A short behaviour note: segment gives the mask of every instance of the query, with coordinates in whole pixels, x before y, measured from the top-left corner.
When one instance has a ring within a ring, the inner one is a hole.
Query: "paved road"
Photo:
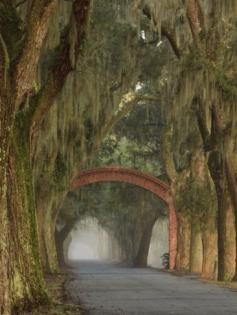
[[[67,285],[67,294],[70,295],[74,302],[80,301],[88,311],[88,314],[95,315],[168,315],[233,315],[237,314],[237,293],[214,285],[205,284],[191,276],[180,277],[150,269],[127,268],[116,265],[92,262],[79,262],[73,265],[76,274],[74,278],[69,279]]]

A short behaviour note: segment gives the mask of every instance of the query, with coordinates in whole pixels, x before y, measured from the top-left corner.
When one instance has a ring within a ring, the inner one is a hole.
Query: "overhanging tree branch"
[[[15,8],[17,8],[25,3],[27,0],[22,0],[18,2],[15,6]]]
[[[34,133],[40,126],[46,114],[49,110],[53,104],[58,94],[62,89],[65,83],[68,76],[74,69],[77,63],[78,58],[80,54],[80,50],[84,39],[86,35],[86,28],[89,16],[90,6],[91,0],[76,0],[73,4],[73,11],[69,27],[63,35],[60,42],[59,47],[56,49],[59,51],[59,55],[55,62],[54,66],[49,70],[48,79],[46,85],[42,89],[36,99],[33,103],[32,115],[31,132]],[[70,30],[73,29],[76,33],[76,39],[75,43],[71,43],[70,38]]]
[[[106,137],[106,136],[117,123],[124,117],[131,112],[134,107],[140,102],[144,101],[149,102],[157,102],[158,100],[158,98],[151,95],[140,95],[134,94],[130,100],[126,101],[122,100],[122,103],[124,103],[121,110],[118,110],[116,114],[114,114],[106,125],[102,129],[100,138],[103,139]]]
[[[209,151],[210,149],[210,142],[211,135],[208,129],[207,124],[205,113],[205,112],[202,106],[201,105],[202,100],[198,97],[196,97],[193,99],[192,106],[193,106],[196,113],[197,121],[200,133],[202,138],[203,144],[205,151]]]
[[[33,88],[35,83],[39,60],[44,41],[48,31],[48,27],[50,19],[53,13],[57,6],[58,2],[57,0],[33,0],[31,8],[27,21],[27,29],[28,31],[26,35],[22,51],[15,69],[15,79],[14,77],[16,95],[15,97],[16,109],[23,105],[25,101],[28,96],[33,93]]]
[[[177,44],[174,38],[174,36],[172,36],[171,32],[169,32],[163,25],[161,28],[161,32],[162,36],[166,37],[170,44],[177,58],[179,59],[181,58],[181,54]]]
[[[190,26],[191,31],[192,33],[193,39],[197,47],[197,48],[201,48],[200,45],[200,36],[199,36],[201,32],[205,31],[204,22],[204,15],[199,0],[188,0],[187,3],[187,16]]]
[[[167,27],[166,27],[163,25],[161,25],[161,35],[165,37],[166,37],[170,44],[177,58],[180,59],[181,55],[181,54],[175,39],[171,31],[168,31]],[[144,15],[150,20],[153,20],[154,24],[157,25],[157,23],[151,12],[150,8],[147,4],[145,7],[144,5],[143,11],[142,9]]]

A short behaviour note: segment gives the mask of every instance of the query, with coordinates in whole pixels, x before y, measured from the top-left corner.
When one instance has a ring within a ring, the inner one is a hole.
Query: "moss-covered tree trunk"
[[[57,271],[59,266],[58,262],[57,253],[57,249],[55,241],[55,223],[52,219],[51,213],[48,208],[44,208],[44,214],[42,222],[43,222],[43,225],[39,226],[40,244],[41,261],[43,266],[44,271],[51,273]]]
[[[237,202],[236,198],[237,186],[236,180],[234,177],[235,172],[231,166],[230,159],[234,155],[236,145],[232,137],[227,123],[228,117],[224,111],[224,109],[227,104],[220,102],[221,101],[212,104],[210,114],[209,123],[211,127],[208,128],[207,119],[204,108],[204,104],[200,98],[194,98],[193,103],[197,108],[197,119],[200,132],[206,152],[208,168],[214,184],[216,192],[218,205],[217,218],[218,268],[218,280],[227,281],[231,280],[235,273],[236,251],[236,215]]]
[[[43,225],[39,226],[38,231],[39,229],[39,235],[40,241],[39,239],[40,257],[42,267],[45,272],[52,273],[58,270],[59,265],[58,264],[58,263],[55,240],[53,231],[54,229],[54,225],[50,220],[50,219],[46,214],[46,216],[43,221]]]
[[[0,249],[0,266],[1,264],[0,271],[0,314],[10,314],[11,304],[11,294],[9,288],[10,283],[9,282],[8,272],[9,256],[9,223],[7,210],[6,187],[6,167],[1,163],[1,183],[0,210],[1,208],[0,215],[0,228],[1,232]]]
[[[9,290],[9,284],[8,269],[7,267],[9,263],[9,223],[7,207],[7,171],[8,151],[11,125],[7,118],[8,115],[11,116],[11,112],[6,111],[7,105],[4,101],[4,97],[0,92],[0,179],[1,177],[0,186],[0,229],[1,233],[0,240],[0,313],[10,314],[11,302],[11,296]]]
[[[192,220],[191,228],[191,232],[190,251],[190,272],[199,273],[200,275],[202,271],[203,255],[202,235],[202,233],[201,228],[199,223],[194,219],[195,220]]]
[[[134,261],[134,266],[137,267],[143,268],[147,266],[147,262],[150,245],[150,241],[151,241],[153,227],[158,217],[156,215],[146,226],[142,234],[137,254]]]
[[[71,231],[75,223],[75,220],[73,219],[70,221],[66,222],[64,227],[59,231],[58,232],[56,228],[55,231],[55,241],[56,245],[57,255],[59,266],[63,267],[64,266],[67,259],[67,257],[64,257],[65,252],[64,251],[64,243],[66,239]]]
[[[220,151],[216,150],[211,152],[209,158],[209,166],[210,172],[214,182],[216,190],[218,203],[217,225],[218,235],[218,279],[223,281],[228,281],[232,279],[234,275],[235,271],[236,247],[236,241],[235,218],[235,210],[228,185],[226,170],[226,164],[225,159],[223,155]]]
[[[207,258],[213,263],[209,264],[214,267],[216,252],[215,254],[216,247],[212,240],[212,238],[208,244],[208,237],[214,235],[214,242],[215,240],[215,235],[214,231],[216,230],[215,220],[216,216],[216,201],[214,189],[209,173],[205,155],[201,143],[201,139],[199,136],[198,144],[200,143],[199,147],[193,155],[192,155],[190,167],[192,176],[190,189],[186,189],[189,194],[191,190],[191,196],[190,200],[192,205],[191,224],[191,235],[190,258],[190,271],[201,274],[204,267],[206,275],[204,276],[208,278],[213,278],[214,270],[207,270],[209,269]],[[213,257],[206,256],[212,251]]]
[[[44,290],[42,273],[39,261],[38,243],[34,199],[32,171],[30,156],[30,133],[29,126],[26,122],[27,117],[23,117],[27,102],[34,93],[34,87],[41,50],[48,29],[48,25],[51,15],[57,4],[57,0],[33,0],[24,21],[22,22],[15,2],[2,0],[0,8],[0,180],[0,228],[1,232],[0,239],[0,315],[8,315],[15,311],[37,304],[46,299],[46,294]],[[24,28],[20,26],[24,24]]]
[[[233,147],[234,144],[234,149],[230,150],[228,155],[228,153],[227,153],[225,166],[227,182],[228,182],[228,189],[230,193],[231,198],[233,207],[234,207],[235,221],[235,243],[236,247],[235,270],[235,274],[233,278],[234,281],[237,281],[237,178],[236,174],[237,170],[237,164],[236,143],[236,139],[230,139]]]
[[[220,280],[229,281],[233,278],[235,270],[236,247],[235,230],[235,226],[234,221],[235,223],[234,211],[230,196],[228,190],[223,188],[220,190],[218,190],[218,225],[217,223],[218,231],[218,279]]]
[[[207,220],[206,220],[204,228],[202,230],[203,253],[202,275],[202,278],[207,279],[216,279],[217,273],[217,264],[218,260],[217,249],[217,237],[216,216],[215,211],[210,211],[210,212],[207,216]]]
[[[9,289],[10,285],[9,274],[8,269],[9,271],[9,263],[10,255],[9,251],[10,239],[9,222],[7,204],[7,185],[6,168],[5,161],[1,161],[1,168],[0,173],[1,171],[0,204],[0,228],[1,232],[0,247],[0,314],[6,315],[10,314],[11,306],[11,293]]]
[[[7,278],[1,278],[1,281],[6,280],[0,290],[0,314],[11,314],[12,311],[20,311],[21,309],[28,308],[41,302],[46,300],[47,296],[45,292],[42,272],[39,258],[37,228],[32,177],[30,157],[30,150],[28,132],[26,132],[24,118],[18,118],[11,139],[8,157],[7,174],[6,189],[7,187],[5,209],[6,209],[4,229],[1,232],[1,238],[4,233],[6,242],[5,245],[5,251],[0,253],[2,261],[4,253],[4,265],[1,265],[1,271],[6,270]]]
[[[191,229],[190,218],[185,214],[178,212],[178,233],[177,238],[178,236],[177,243],[177,248],[176,265],[176,269],[179,270],[188,271],[190,266],[190,247],[191,233]]]
[[[42,266],[44,271],[51,273],[57,271],[59,266],[58,262],[57,251],[57,245],[55,241],[55,229],[56,221],[55,217],[56,215],[53,210],[56,207],[52,205],[58,204],[55,200],[57,200],[57,196],[53,196],[54,198],[49,199],[49,193],[47,189],[42,196],[38,196],[36,205],[37,213],[38,227],[39,239],[40,251],[40,255]],[[44,191],[44,189],[41,190]],[[62,198],[63,200],[63,195]]]

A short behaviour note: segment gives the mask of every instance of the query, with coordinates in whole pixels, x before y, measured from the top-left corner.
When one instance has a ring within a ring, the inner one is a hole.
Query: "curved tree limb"
[[[199,38],[200,33],[204,31],[205,30],[204,23],[204,16],[199,0],[188,0],[187,3],[187,16],[190,26],[191,31],[192,33],[193,39],[198,49],[199,47],[200,49],[200,36]]]
[[[161,25],[161,35],[165,37],[166,37],[170,44],[176,57],[179,59],[180,59],[181,55],[180,51],[174,37],[171,32],[172,31],[168,31],[167,27],[166,27],[163,25]],[[146,5],[143,9],[142,11],[145,16],[150,20],[154,20],[153,21],[156,25],[156,21],[155,21],[150,9],[149,6]]]
[[[170,44],[173,50],[173,51],[178,59],[182,58],[181,57],[181,54],[178,46],[175,40],[174,36],[172,36],[171,32],[169,32],[163,25],[161,28],[161,32],[162,36],[166,37]]]
[[[31,9],[29,15],[27,19],[27,30],[28,30],[21,54],[17,63],[15,73],[15,77],[14,79],[16,88],[15,104],[16,102],[16,110],[20,107],[25,100],[32,92],[36,78],[39,60],[44,41],[48,31],[49,22],[52,15],[57,6],[58,2],[57,0],[34,0],[32,4]]]
[[[53,104],[57,96],[62,89],[64,85],[69,74],[73,71],[78,59],[83,41],[86,35],[86,28],[89,17],[90,8],[91,0],[76,0],[73,4],[73,11],[71,19],[69,28],[66,32],[62,37],[58,48],[56,49],[60,52],[59,56],[55,62],[55,65],[49,70],[48,79],[47,83],[42,89],[39,94],[33,102],[34,103],[32,111],[31,132],[32,134],[38,130],[46,114],[49,110]],[[70,40],[70,30],[72,29],[77,32],[76,41],[72,46]],[[73,50],[73,60],[71,59]]]

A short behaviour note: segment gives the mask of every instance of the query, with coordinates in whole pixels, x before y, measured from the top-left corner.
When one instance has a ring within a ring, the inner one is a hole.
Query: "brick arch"
[[[169,214],[169,243],[170,265],[170,270],[174,270],[175,266],[175,262],[177,251],[177,218],[175,209],[173,204],[172,199],[170,188],[167,184],[156,178],[152,176],[143,173],[136,170],[128,169],[112,166],[114,167],[109,167],[97,168],[83,171],[73,178],[70,185],[70,189],[73,190],[77,189],[82,186],[102,182],[122,182],[127,183],[141,187],[151,192],[164,201],[167,206]]]

